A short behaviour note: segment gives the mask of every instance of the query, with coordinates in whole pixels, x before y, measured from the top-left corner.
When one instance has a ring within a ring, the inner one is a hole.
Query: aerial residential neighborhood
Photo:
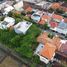
[[[67,0],[0,0],[0,67],[67,67]]]

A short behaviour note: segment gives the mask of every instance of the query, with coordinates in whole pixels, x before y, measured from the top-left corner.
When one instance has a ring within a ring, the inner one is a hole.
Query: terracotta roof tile
[[[40,42],[44,44],[47,43],[53,43],[52,39],[48,38],[48,34],[46,33],[41,34],[37,39],[37,42]]]
[[[37,42],[45,43],[44,42],[46,37],[47,39],[48,37],[48,33],[45,32],[43,33],[39,36],[38,35]]]
[[[47,22],[45,21],[50,19],[50,16],[47,15],[43,15],[41,18],[41,19],[38,23],[43,25]]]
[[[43,33],[37,38],[37,42],[43,43],[45,46],[45,43],[49,43],[54,45],[55,47],[56,45],[56,50],[60,50],[61,44],[60,40],[61,40],[58,36],[54,36],[53,39],[49,38],[47,33]]]
[[[60,8],[61,5],[58,3],[53,3],[51,7],[51,8],[56,9]]]
[[[46,43],[42,50],[40,51],[40,55],[44,57],[49,59],[50,61],[52,57],[55,52],[56,48],[55,46],[49,43]]]
[[[43,20],[48,19],[46,20],[50,19],[50,16],[46,15],[43,15],[41,19]]]
[[[60,20],[64,19],[63,18],[63,17],[59,15],[53,14],[52,18]]]
[[[43,25],[46,23],[44,20],[41,20],[37,23]]]
[[[57,36],[54,36],[52,40],[53,41],[55,46],[56,46],[57,50],[60,50],[61,45],[61,41],[60,43],[61,39]]]
[[[30,6],[26,8],[25,11],[31,12],[32,10],[32,8]]]

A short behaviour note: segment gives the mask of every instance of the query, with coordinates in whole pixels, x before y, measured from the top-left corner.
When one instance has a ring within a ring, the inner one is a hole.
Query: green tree
[[[49,27],[47,23],[45,24],[44,25],[44,29],[49,29]]]
[[[8,15],[10,17],[12,17],[13,13],[14,12],[9,12]]]
[[[17,23],[21,22],[23,19],[17,18],[15,20],[16,24]]]
[[[48,36],[49,38],[53,38],[54,35],[51,33],[49,33]]]

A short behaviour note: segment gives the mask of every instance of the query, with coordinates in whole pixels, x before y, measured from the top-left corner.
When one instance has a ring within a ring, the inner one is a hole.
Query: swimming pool
[[[36,14],[33,14],[33,18],[31,18],[35,21],[39,21],[40,20],[40,16]]]

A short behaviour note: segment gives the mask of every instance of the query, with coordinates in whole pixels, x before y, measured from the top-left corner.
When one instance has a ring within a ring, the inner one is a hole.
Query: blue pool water
[[[40,20],[40,16],[38,15],[32,15],[34,16],[33,20],[36,21]]]

